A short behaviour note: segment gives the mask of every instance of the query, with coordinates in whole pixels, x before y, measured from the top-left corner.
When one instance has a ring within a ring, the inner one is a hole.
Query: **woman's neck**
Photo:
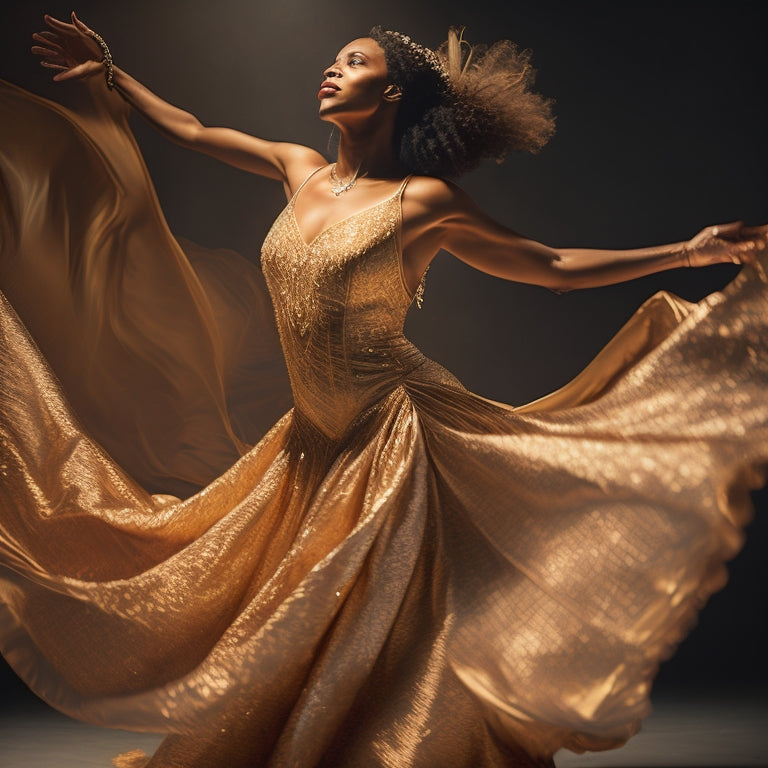
[[[401,175],[401,169],[392,145],[392,133],[391,126],[381,125],[371,128],[370,124],[366,128],[356,130],[346,126],[340,128],[340,139],[336,166],[338,175],[343,178],[354,175],[385,178]]]

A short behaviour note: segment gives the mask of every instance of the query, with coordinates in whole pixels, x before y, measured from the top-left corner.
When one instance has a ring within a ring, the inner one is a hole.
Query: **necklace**
[[[334,163],[331,169],[330,174],[331,191],[337,197],[349,190],[355,185],[358,177],[359,166],[350,179],[346,181],[342,181],[339,177],[336,171],[336,163]]]

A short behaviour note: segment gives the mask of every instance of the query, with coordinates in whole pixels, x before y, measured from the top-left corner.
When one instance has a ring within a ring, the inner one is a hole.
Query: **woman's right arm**
[[[316,150],[296,144],[264,140],[230,128],[205,126],[194,115],[163,100],[123,70],[114,66],[114,87],[127,102],[162,134],[179,145],[211,156],[228,164],[259,175],[287,182],[294,176],[303,181],[311,170],[327,162]]]
[[[163,135],[182,146],[210,155],[224,162],[247,171],[282,181],[290,194],[310,171],[326,163],[322,155],[310,148],[295,144],[263,140],[229,128],[204,126],[194,115],[175,106],[162,99],[120,68],[113,67],[113,86],[127,102]],[[96,41],[91,30],[72,13],[72,23],[63,22],[46,15],[44,20],[50,29],[32,36],[38,44],[31,51],[42,57],[41,65],[58,71],[53,80],[60,81],[102,76],[105,72],[102,49]]]

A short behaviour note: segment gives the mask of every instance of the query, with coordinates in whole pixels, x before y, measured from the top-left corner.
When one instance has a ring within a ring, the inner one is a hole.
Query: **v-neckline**
[[[310,248],[324,235],[339,226],[365,213],[392,202],[397,196],[399,192],[399,188],[394,194],[383,200],[359,210],[327,226],[320,231],[309,242],[302,233],[295,211],[295,207],[292,200],[289,205],[291,215],[297,235],[304,246]]]
[[[311,177],[323,169],[319,168],[308,176],[305,180],[298,188],[289,201],[287,206],[290,210],[291,218],[293,222],[294,228],[301,242],[305,248],[310,248],[324,235],[339,226],[365,213],[392,202],[395,198],[400,196],[410,175],[403,179],[393,194],[379,202],[361,209],[327,226],[319,231],[312,239],[308,241],[303,234],[295,212],[295,202],[299,194]],[[402,212],[400,208],[400,213],[399,220],[402,225]]]

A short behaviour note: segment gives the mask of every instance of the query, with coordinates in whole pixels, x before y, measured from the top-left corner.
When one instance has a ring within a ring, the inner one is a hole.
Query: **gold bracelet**
[[[103,55],[103,61],[105,69],[105,76],[106,84],[109,90],[114,90],[114,76],[113,61],[111,53],[105,41],[99,34],[92,30],[89,30],[89,35],[101,48]]]

